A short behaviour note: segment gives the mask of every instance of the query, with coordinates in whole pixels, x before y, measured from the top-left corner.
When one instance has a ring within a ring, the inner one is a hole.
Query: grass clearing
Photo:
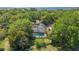
[[[49,44],[52,43],[50,42],[52,41],[47,38],[36,38],[35,40],[35,44],[36,45],[32,46],[32,51],[57,51],[59,50],[55,47]],[[38,49],[38,47],[39,47],[39,48]]]
[[[58,49],[57,48],[52,46],[53,45],[48,45],[45,47],[41,47],[39,50],[36,45],[32,46],[32,49],[33,47],[32,51],[58,51]]]
[[[0,43],[0,48],[4,48],[4,40],[1,40]]]
[[[33,43],[38,44],[44,43],[47,44],[51,43],[51,40],[50,40],[46,38],[39,38],[35,39],[35,42]]]
[[[1,40],[0,43],[0,48],[2,48],[6,51],[9,51],[10,49],[10,44],[8,39],[4,39],[6,40]]]

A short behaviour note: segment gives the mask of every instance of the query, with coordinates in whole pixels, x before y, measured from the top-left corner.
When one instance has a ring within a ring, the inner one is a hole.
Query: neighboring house
[[[41,22],[37,21],[35,21],[37,22],[33,24],[32,29],[33,31],[32,36],[38,38],[42,38],[47,37],[46,29],[48,28]]]

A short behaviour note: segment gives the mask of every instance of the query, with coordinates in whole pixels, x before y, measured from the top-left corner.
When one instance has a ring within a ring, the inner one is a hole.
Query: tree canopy
[[[32,50],[31,48],[32,46],[36,46],[36,48],[40,47],[41,49],[42,47],[45,48],[49,46],[53,46],[59,48],[57,47],[61,47],[61,50],[79,50],[79,42],[78,44],[79,40],[79,9],[75,9],[61,10],[50,10],[42,9],[42,10],[34,8],[14,8],[12,9],[4,9],[0,10],[0,42],[1,42],[7,41],[10,45],[9,44],[9,48],[12,48],[8,50],[15,50],[19,51]],[[47,37],[45,38],[37,38],[39,39],[32,37],[33,30],[32,29],[33,25],[37,22],[35,21],[38,20],[43,23],[46,27],[47,28],[46,30],[47,32],[46,31]],[[48,30],[47,30],[48,28],[49,29],[49,25],[52,29]],[[50,34],[49,32],[50,30]],[[7,45],[6,43],[5,45]],[[0,44],[2,45],[1,43]]]

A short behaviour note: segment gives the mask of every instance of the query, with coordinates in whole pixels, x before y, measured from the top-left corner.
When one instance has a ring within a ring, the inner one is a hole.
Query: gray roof
[[[32,29],[33,29],[34,32],[45,32],[46,28],[46,26],[42,23],[38,23],[40,24],[34,24]]]

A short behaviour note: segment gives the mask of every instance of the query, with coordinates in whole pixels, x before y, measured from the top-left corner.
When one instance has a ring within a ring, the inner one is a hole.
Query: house
[[[33,31],[32,36],[36,38],[43,38],[47,37],[46,28],[46,27],[42,22],[38,21],[35,22],[37,23],[33,23],[32,29]]]

